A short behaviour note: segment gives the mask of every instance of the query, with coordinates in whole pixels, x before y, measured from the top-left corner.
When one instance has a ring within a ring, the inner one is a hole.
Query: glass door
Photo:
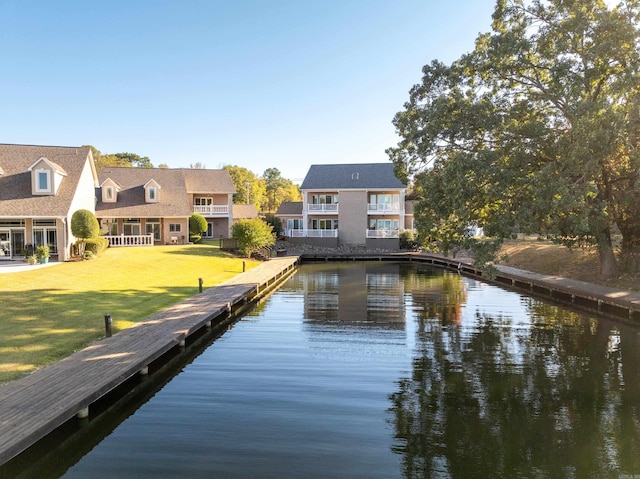
[[[11,235],[10,231],[0,231],[0,260],[5,259],[12,259],[11,240]]]

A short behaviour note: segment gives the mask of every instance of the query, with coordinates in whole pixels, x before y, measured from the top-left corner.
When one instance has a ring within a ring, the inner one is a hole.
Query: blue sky
[[[243,0],[209,1],[0,1],[0,142],[73,146],[90,143],[104,153],[129,152],[150,157],[155,166],[163,162],[172,167],[186,167],[198,161],[213,169],[228,164],[244,166],[260,176],[266,168],[277,167],[287,179],[303,179],[310,164],[380,162],[389,161],[385,149],[398,143],[391,119],[402,108],[411,86],[421,80],[421,67],[435,58],[448,63],[471,49],[478,33],[488,31],[495,0],[290,0],[256,1]]]

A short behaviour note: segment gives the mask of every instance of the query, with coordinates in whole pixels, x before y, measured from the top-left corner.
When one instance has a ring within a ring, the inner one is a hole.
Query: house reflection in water
[[[404,287],[400,277],[400,265],[395,263],[322,263],[308,266],[310,274],[300,274],[295,276],[304,295],[304,317],[317,324],[339,322],[341,326],[368,327],[404,330],[405,324]]]

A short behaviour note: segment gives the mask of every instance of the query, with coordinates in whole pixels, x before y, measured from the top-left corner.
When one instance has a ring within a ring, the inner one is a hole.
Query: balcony
[[[308,237],[311,238],[338,238],[338,229],[317,229],[297,230],[293,229],[291,230],[287,230],[287,236],[294,238]]]
[[[229,205],[193,205],[193,212],[200,214],[203,216],[214,217],[225,217],[229,215]]]
[[[369,214],[399,214],[401,211],[401,207],[400,203],[382,204],[373,204],[369,203],[367,206],[367,210]]]
[[[307,209],[310,214],[334,214],[338,212],[338,203],[332,204],[307,204]]]
[[[399,238],[399,230],[386,230],[384,229],[378,230],[366,229],[366,238],[388,239],[391,238]]]

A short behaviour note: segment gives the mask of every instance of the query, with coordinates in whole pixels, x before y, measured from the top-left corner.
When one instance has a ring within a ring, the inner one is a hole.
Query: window
[[[150,187],[149,190],[149,200],[151,201],[155,201],[156,199],[156,190],[154,187]]]
[[[181,224],[169,224],[169,231],[173,233],[180,232],[181,232]]]
[[[320,229],[325,230],[338,229],[338,220],[324,219],[312,219],[312,229]]]
[[[50,179],[50,170],[36,170],[36,191],[41,192],[51,192]]]
[[[303,220],[299,219],[287,219],[287,229],[290,230],[300,230],[304,229],[303,226]]]
[[[106,187],[106,199],[109,200],[113,200],[113,187]]]
[[[194,199],[194,204],[197,206],[207,206],[212,205],[212,200],[214,200],[210,197],[197,197],[195,198]]]
[[[140,236],[141,232],[140,218],[128,218],[123,220],[123,234],[127,236]]]

